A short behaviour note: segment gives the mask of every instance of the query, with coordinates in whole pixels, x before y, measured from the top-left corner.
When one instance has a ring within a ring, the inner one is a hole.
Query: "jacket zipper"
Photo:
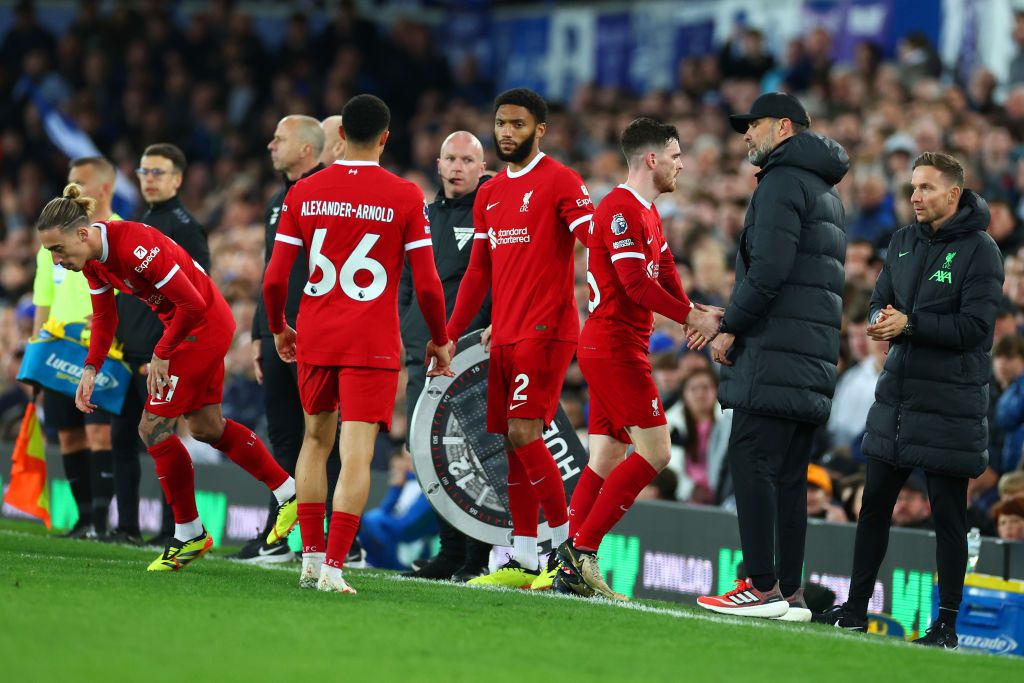
[[[899,443],[903,403],[902,398],[902,393],[906,367],[906,359],[900,369],[898,385],[898,397],[896,421],[896,431],[894,443],[894,454],[895,466],[899,468],[900,462],[900,454]],[[917,275],[914,281],[914,289],[910,300],[907,307],[907,312],[908,320],[914,309],[920,286],[920,282],[930,257],[930,249],[934,242],[934,237],[930,237],[927,243],[926,253],[925,258],[921,260]]]

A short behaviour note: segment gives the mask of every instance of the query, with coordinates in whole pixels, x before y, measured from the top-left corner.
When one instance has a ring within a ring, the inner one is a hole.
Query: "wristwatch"
[[[914,332],[914,327],[911,319],[908,315],[907,321],[902,331],[902,336],[913,336]]]

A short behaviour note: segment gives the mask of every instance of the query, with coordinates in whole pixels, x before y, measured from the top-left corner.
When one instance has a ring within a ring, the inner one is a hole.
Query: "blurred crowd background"
[[[249,327],[263,269],[263,208],[281,185],[265,150],[278,120],[286,114],[335,115],[353,93],[374,92],[393,108],[393,134],[383,163],[435,196],[439,186],[435,163],[441,142],[452,130],[471,130],[484,143],[489,169],[500,169],[493,152],[491,101],[497,88],[469,51],[456,61],[440,48],[447,27],[399,16],[384,24],[344,1],[317,17],[299,12],[283,17],[282,39],[274,46],[261,39],[249,14],[227,1],[208,2],[187,16],[169,11],[164,3],[82,3],[62,33],[45,27],[32,3],[20,3],[10,11],[11,22],[0,38],[0,409],[3,437],[11,438],[28,393],[14,380],[32,320],[31,291],[37,243],[32,226],[41,208],[66,182],[68,158],[49,140],[33,95],[66,114],[131,181],[144,146],[169,141],[185,150],[189,163],[180,197],[209,233],[214,279],[237,313],[238,341],[228,361],[225,413],[261,430],[262,403],[248,356]],[[1024,340],[1020,336],[1024,291],[1024,17],[1002,27],[1014,43],[1012,63],[1001,78],[983,65],[944,64],[937,46],[923,34],[908,33],[890,51],[870,41],[858,42],[841,61],[829,30],[813,27],[773,50],[761,26],[740,21],[724,40],[678,62],[671,87],[642,91],[580,83],[555,102],[541,149],[581,172],[596,203],[626,175],[617,135],[637,115],[651,116],[677,125],[685,158],[678,190],[657,202],[685,287],[693,300],[724,306],[730,294],[737,238],[756,179],[742,139],[727,124],[728,113],[744,112],[763,89],[782,89],[799,96],[812,116],[812,130],[837,139],[848,151],[853,167],[839,187],[847,211],[849,239],[841,372],[831,421],[821,432],[807,500],[812,515],[840,521],[856,520],[862,476],[859,442],[886,347],[866,338],[867,303],[893,230],[914,220],[909,199],[910,164],[920,151],[952,152],[967,168],[967,185],[987,198],[993,216],[988,230],[1005,255],[1005,296],[997,327],[992,399],[990,471],[971,484],[973,526],[1024,540],[1024,507],[1012,497],[1024,491],[1020,462],[1024,433]],[[660,319],[651,343],[651,358],[673,430],[673,463],[644,496],[703,504],[730,505],[730,487],[725,457],[730,418],[716,402],[717,373],[706,355],[684,351],[678,326]],[[923,483],[912,478],[896,506],[897,525],[928,527],[930,516]],[[575,366],[567,376],[562,404],[585,438],[587,392]],[[581,250],[576,273],[581,318],[585,316],[588,294]],[[406,416],[397,414],[390,444],[397,451],[405,437]]]

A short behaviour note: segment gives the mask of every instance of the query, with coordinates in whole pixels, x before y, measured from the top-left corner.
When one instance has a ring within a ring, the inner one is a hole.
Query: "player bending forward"
[[[89,351],[75,401],[79,409],[90,414],[96,407],[91,402],[96,376],[108,354],[118,322],[114,289],[141,299],[155,311],[165,327],[149,365],[147,378],[148,396],[138,432],[155,464],[156,473],[175,518],[175,536],[147,569],[151,571],[177,571],[209,550],[214,542],[201,523],[196,506],[192,461],[176,432],[178,418],[184,416],[192,437],[212,445],[273,491],[279,505],[271,537],[284,538],[296,524],[295,482],[276,462],[252,430],[222,416],[221,405],[226,355],[233,340],[235,325],[231,309],[203,269],[178,244],[153,227],[130,221],[102,221],[89,224],[88,213],[94,200],[81,196],[81,188],[73,183],[45,206],[37,223],[40,239],[58,263],[69,270],[83,272],[89,284],[93,310]]]

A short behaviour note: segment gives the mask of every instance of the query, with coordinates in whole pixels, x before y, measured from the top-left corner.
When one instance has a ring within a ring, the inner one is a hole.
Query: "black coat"
[[[211,265],[210,253],[205,230],[176,197],[151,205],[138,221],[157,229],[183,247],[188,254],[209,273]],[[154,311],[143,301],[131,295],[119,295],[117,299],[118,317],[117,338],[123,345],[125,356],[134,361],[148,361],[164,331],[164,326]]]
[[[477,190],[458,198],[448,199],[440,191],[432,203],[428,205],[428,215],[431,226],[431,238],[435,263],[445,294],[446,316],[451,317],[461,280],[467,268],[473,245],[474,222],[473,217],[473,207]],[[426,345],[430,338],[429,330],[416,299],[410,267],[407,260],[401,276],[398,298],[399,312],[401,323],[401,336],[406,352],[406,363],[422,363]],[[491,300],[489,294],[479,313],[469,327],[470,331],[490,325]],[[486,177],[481,179],[480,184],[486,181]]]
[[[900,334],[892,343],[876,388],[875,403],[869,411],[863,445],[865,455],[902,467],[920,467],[927,471],[951,476],[978,477],[987,465],[989,386],[994,325],[1003,282],[1003,266],[1000,251],[986,231],[990,216],[986,202],[973,191],[964,190],[957,214],[934,234],[930,225],[916,223],[897,230],[888,249],[885,266],[879,277],[871,301],[872,320],[888,304],[909,315],[910,335]]]
[[[299,179],[307,177],[323,169],[323,165],[319,164],[300,178],[293,181],[285,177],[285,186],[272,197],[266,208],[264,217],[265,237],[265,255],[264,273],[271,258],[276,237],[281,208],[288,192]],[[294,261],[288,282],[288,291],[285,308],[285,318],[288,325],[295,329],[298,311],[304,288],[308,280],[308,267],[304,248],[302,252]],[[250,337],[254,340],[262,338],[272,338],[266,313],[261,282],[254,313]]]
[[[736,261],[736,281],[721,329],[737,336],[729,357],[733,365],[723,367],[718,399],[723,406],[769,416],[819,424],[827,422],[835,389],[840,341],[846,241],[845,212],[834,185],[842,179],[849,167],[848,155],[836,141],[805,131],[776,146],[757,175],[759,182],[748,209]]]

